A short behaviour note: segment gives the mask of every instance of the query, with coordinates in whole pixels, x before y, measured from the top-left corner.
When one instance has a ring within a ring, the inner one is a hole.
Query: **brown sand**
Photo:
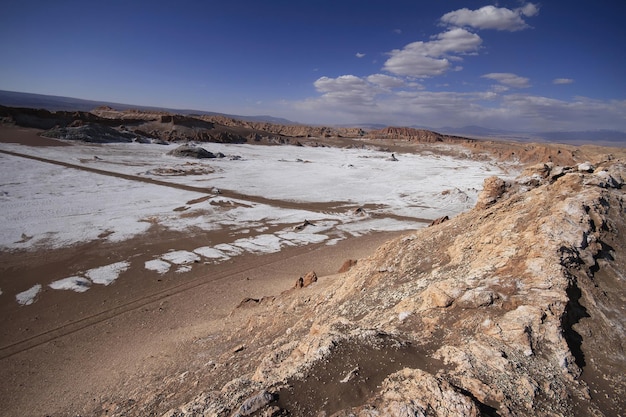
[[[246,297],[258,298],[279,293],[293,286],[297,278],[312,269],[322,276],[335,273],[346,259],[357,259],[366,256],[382,243],[397,234],[383,233],[342,241],[335,246],[315,245],[286,249],[279,253],[264,255],[243,255],[222,264],[194,266],[190,273],[178,274],[172,271],[159,278],[142,270],[141,265],[133,260],[133,266],[109,287],[94,287],[82,294],[66,291],[49,290],[33,305],[23,307],[4,301],[2,305],[2,346],[0,352],[3,381],[0,385],[0,403],[4,404],[5,411],[22,415],[42,415],[46,413],[80,411],[94,399],[117,392],[122,395],[127,378],[132,378],[135,385],[144,377],[168,373],[182,365],[187,354],[184,343],[199,337],[209,337],[220,329],[222,320]],[[89,249],[76,249],[76,257],[90,253]],[[119,249],[142,242],[138,239],[124,243]],[[94,258],[82,258],[87,266]]]
[[[9,125],[0,125],[0,142],[5,143],[17,143],[29,146],[70,146],[66,142],[40,136],[39,134],[42,130]]]

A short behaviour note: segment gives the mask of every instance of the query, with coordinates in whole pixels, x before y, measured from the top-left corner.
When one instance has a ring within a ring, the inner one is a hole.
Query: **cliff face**
[[[219,342],[224,346],[241,343],[211,364],[216,385],[186,405],[169,411],[166,416],[237,415],[430,416],[538,416],[617,415],[626,412],[626,362],[624,357],[626,284],[626,206],[623,189],[626,167],[621,161],[603,161],[594,166],[587,164],[564,168],[545,163],[529,168],[513,182],[490,178],[475,209],[445,222],[387,243],[368,259],[361,260],[349,271],[261,302],[249,308],[247,325]]]
[[[404,127],[387,127],[382,129],[368,132],[366,136],[375,139],[389,139],[404,140],[422,143],[434,143],[438,142],[459,143],[471,143],[476,142],[476,140],[467,138],[445,135],[429,130]]]
[[[296,124],[286,125],[264,122],[255,122],[235,119],[217,115],[211,116],[199,116],[203,120],[218,123],[226,126],[237,127],[241,127],[265,132],[271,134],[292,137],[316,137],[320,138],[329,137],[362,137],[365,133],[362,129],[358,128],[329,127],[323,126],[311,126]]]

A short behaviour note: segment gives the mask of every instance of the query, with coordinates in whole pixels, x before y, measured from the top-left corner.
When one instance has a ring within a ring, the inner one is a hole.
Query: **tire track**
[[[237,264],[220,271],[209,278],[205,275],[183,283],[171,286],[106,310],[84,317],[7,345],[0,347],[0,360],[7,358],[77,332],[81,330],[176,295],[206,285],[228,279],[235,275],[295,258],[311,250],[311,246],[303,246],[281,251],[281,257],[277,260],[271,253],[262,261],[256,259],[250,264]],[[168,182],[161,180],[99,169],[11,151],[0,150],[0,153],[16,157],[24,158],[77,170],[138,182],[204,194],[210,197],[218,195],[234,199],[241,200],[283,208],[309,211],[345,213],[353,204],[346,202],[322,203],[316,203],[276,200],[263,197],[246,195],[230,190],[220,190],[219,194],[214,193],[212,189]],[[407,218],[404,220],[431,222],[427,219]],[[401,216],[387,215],[387,217],[401,219]],[[195,200],[191,200],[188,204],[193,204]]]
[[[303,246],[290,249],[287,256],[282,256],[277,259],[274,253],[265,255],[268,259],[261,262],[257,259],[244,265],[236,264],[216,273],[210,277],[203,275],[186,282],[163,289],[114,307],[76,320],[7,345],[0,347],[0,360],[7,358],[77,332],[81,330],[117,317],[124,314],[161,301],[167,298],[207,285],[229,279],[236,275],[242,274],[255,269],[266,267],[294,258],[311,251],[310,247]]]
[[[280,200],[268,198],[260,196],[248,195],[231,190],[220,189],[218,194],[213,191],[213,187],[209,188],[205,187],[198,187],[128,174],[84,166],[42,157],[4,150],[0,150],[0,153],[16,157],[24,158],[28,159],[92,173],[118,178],[130,181],[140,182],[149,184],[205,194],[212,196],[222,196],[228,198],[243,200],[255,203],[288,209],[323,212],[345,212],[346,207],[354,207],[354,203],[346,202],[321,203],[319,202],[301,202],[293,200]]]

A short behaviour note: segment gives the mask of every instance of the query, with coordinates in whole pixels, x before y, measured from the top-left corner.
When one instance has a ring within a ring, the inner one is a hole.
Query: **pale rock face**
[[[483,192],[479,196],[477,203],[477,207],[485,208],[495,203],[502,195],[506,189],[506,185],[505,181],[495,176],[487,178],[484,182],[483,188]]]
[[[480,411],[474,402],[469,398],[462,394],[444,379],[439,378],[421,370],[405,368],[387,377],[383,382],[380,394],[373,400],[371,405],[358,407],[333,414],[333,416],[355,416],[359,417],[374,416],[446,416],[452,415],[472,417],[481,416]]]
[[[261,391],[278,395],[278,399],[259,411],[269,415],[301,415],[368,416],[476,416],[480,415],[529,416],[617,415],[624,412],[626,394],[624,348],[626,326],[623,310],[626,294],[624,275],[626,252],[626,205],[622,188],[626,170],[620,161],[603,161],[596,167],[557,167],[549,163],[529,168],[518,180],[507,183],[490,177],[475,209],[432,228],[428,228],[384,244],[370,258],[361,260],[345,273],[301,291],[286,293],[265,310],[258,306],[258,315],[247,327],[252,339],[265,340],[256,350],[247,344],[246,352],[259,358],[251,373],[233,374],[234,382],[166,415],[189,416],[194,404],[232,414]],[[350,383],[359,394],[351,403],[326,408],[306,400],[306,391],[341,388]],[[296,409],[281,403],[280,394],[290,387],[307,408]],[[329,371],[324,384],[316,381],[320,369]],[[370,387],[365,381],[381,377],[379,384]],[[262,339],[271,330],[273,339]]]

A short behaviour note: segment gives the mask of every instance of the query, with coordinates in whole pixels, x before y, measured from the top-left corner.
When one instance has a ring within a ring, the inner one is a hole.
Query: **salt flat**
[[[167,155],[176,145],[137,144],[75,144],[63,147],[33,147],[2,143],[0,149],[71,165],[63,166],[13,155],[0,154],[0,209],[2,220],[0,231],[0,249],[7,251],[61,248],[93,241],[118,242],[139,236],[156,226],[169,230],[195,234],[222,231],[221,238],[193,251],[183,251],[175,247],[145,263],[145,268],[159,275],[166,271],[189,272],[194,262],[219,263],[243,253],[273,253],[286,247],[320,243],[331,245],[343,239],[376,231],[410,230],[422,227],[425,221],[445,214],[452,216],[473,206],[484,178],[503,174],[496,164],[429,154],[396,154],[370,149],[288,146],[266,146],[205,143],[201,146],[215,154],[222,153],[224,158],[197,160]],[[89,287],[90,271],[73,271],[70,276],[57,278],[49,288],[85,292]],[[122,256],[106,265],[93,265],[109,272],[106,282],[112,283],[122,271],[114,266],[129,262]],[[39,293],[33,289],[37,284],[23,290],[17,302],[31,305]],[[221,250],[219,245],[229,245],[233,251]],[[166,184],[149,183],[144,180],[157,180]],[[102,172],[87,171],[80,168],[94,169]]]
[[[199,187],[226,189],[249,195],[281,200],[305,202],[348,202],[354,206],[367,205],[380,206],[372,212],[379,214],[393,214],[410,218],[431,218],[443,212],[453,215],[472,206],[485,177],[502,173],[495,165],[469,160],[457,160],[447,157],[408,154],[396,155],[399,161],[389,162],[390,153],[367,150],[286,146],[274,147],[246,145],[203,144],[213,152],[241,156],[241,160],[220,159],[192,160],[165,155],[177,145],[118,144],[98,145],[78,145],[60,148],[26,148],[18,145],[2,144],[0,148],[98,169]],[[121,240],[146,229],[145,220],[149,218],[170,227],[185,229],[200,224],[196,217],[211,217],[212,223],[229,225],[229,219],[253,223],[266,220],[277,221],[302,217],[325,217],[322,213],[288,210],[256,204],[203,215],[209,209],[211,201],[196,204],[184,215],[172,213],[173,209],[203,195],[196,193],[118,179],[6,155],[0,155],[0,205],[6,220],[0,234],[0,248],[29,248],[46,239],[48,245],[63,245],[93,239],[94,225],[104,225],[96,231],[112,230],[108,239]],[[197,175],[180,175],[200,167],[210,168],[216,172]],[[344,223],[349,221],[335,215],[326,217]],[[371,223],[362,222],[364,232],[371,228]],[[22,232],[33,238],[22,242]],[[153,173],[165,171],[180,173],[169,175]]]

